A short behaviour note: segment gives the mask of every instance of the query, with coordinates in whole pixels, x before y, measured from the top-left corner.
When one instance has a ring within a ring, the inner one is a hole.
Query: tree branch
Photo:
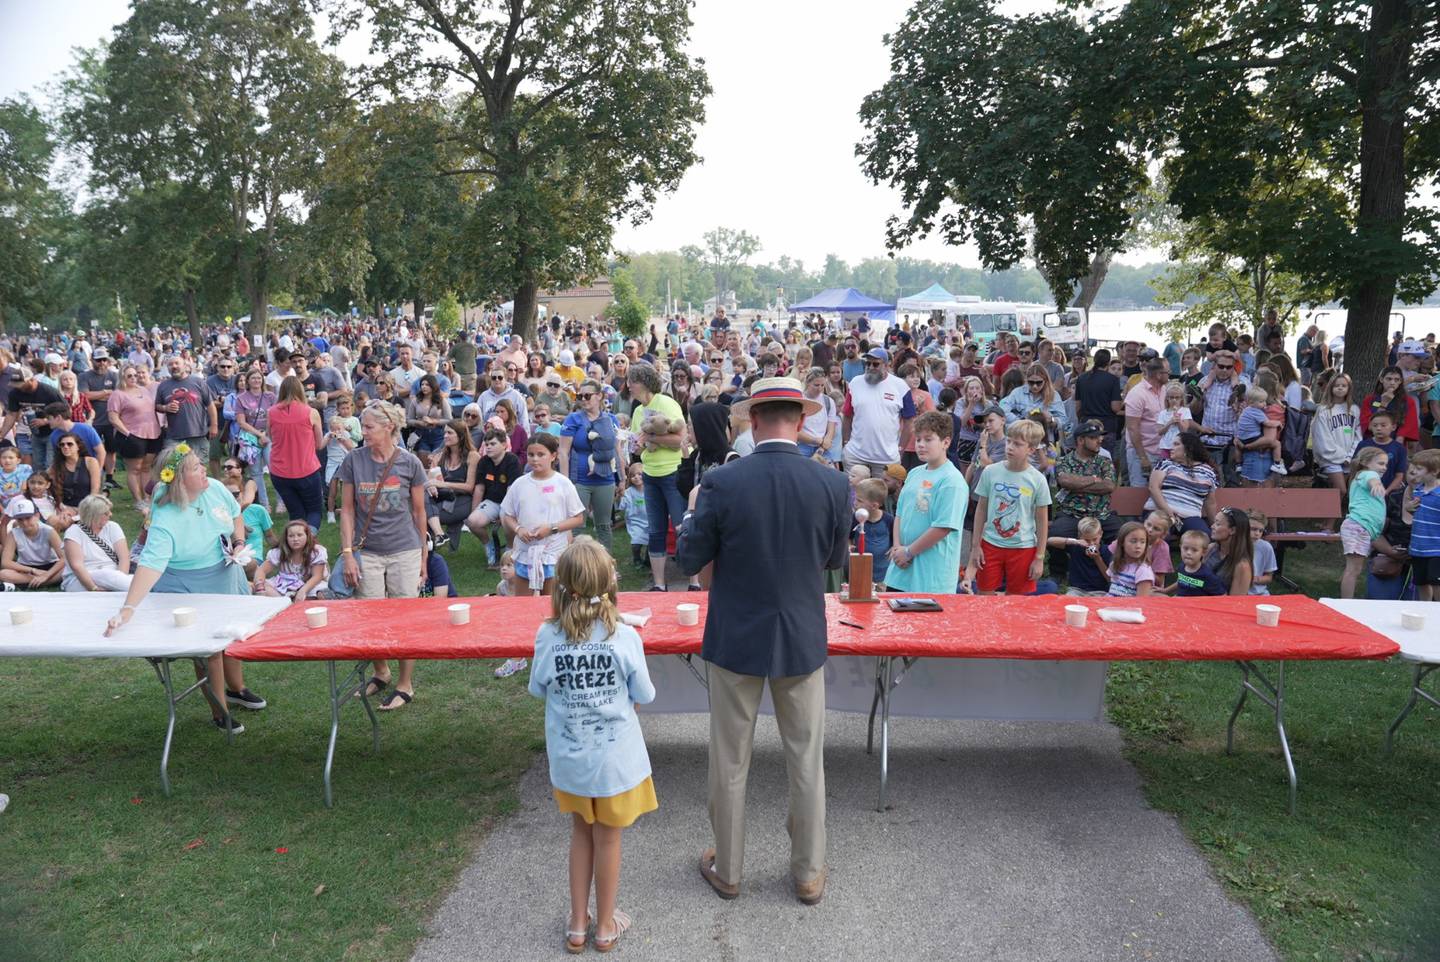
[[[486,68],[483,60],[473,48],[460,36],[451,22],[439,8],[435,0],[416,0],[429,15],[434,26],[467,60],[482,83],[477,84],[486,100],[487,105],[493,112],[497,107],[494,95],[494,80]]]
[[[498,172],[496,169],[487,167],[469,167],[464,168],[441,170],[436,173],[440,176],[445,176],[469,174],[481,174],[493,176],[498,176]]]

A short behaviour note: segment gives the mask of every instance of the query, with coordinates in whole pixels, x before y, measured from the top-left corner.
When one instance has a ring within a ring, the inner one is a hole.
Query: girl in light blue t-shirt
[[[596,913],[594,940],[597,951],[609,951],[632,922],[615,904],[619,880],[621,832],[643,814],[658,808],[647,751],[634,705],[652,702],[656,693],[648,673],[641,641],[634,629],[620,623],[615,603],[615,565],[608,552],[590,537],[580,537],[556,559],[551,617],[537,632],[529,685],[530,693],[545,700],[546,743],[553,794],[561,811],[573,814],[570,844],[571,909],[564,947],[573,954],[584,950],[588,936],[591,879],[595,890]],[[576,871],[588,877],[583,895],[575,891]]]

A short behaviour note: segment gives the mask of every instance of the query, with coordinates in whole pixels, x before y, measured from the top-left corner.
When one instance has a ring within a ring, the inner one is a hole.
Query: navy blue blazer
[[[694,574],[711,561],[715,562],[702,650],[704,660],[741,675],[787,677],[810,674],[826,661],[825,569],[839,569],[846,559],[852,522],[848,482],[843,474],[800,455],[796,446],[782,442],[762,442],[751,455],[704,473],[695,510],[680,529],[676,559],[686,574]]]

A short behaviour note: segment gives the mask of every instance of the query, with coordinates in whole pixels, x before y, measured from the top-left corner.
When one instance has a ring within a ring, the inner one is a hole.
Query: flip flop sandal
[[[383,693],[390,684],[390,680],[383,680],[376,676],[372,676],[366,683],[364,693],[366,697],[375,697]],[[374,691],[369,690],[374,686]]]
[[[595,950],[600,953],[608,953],[616,947],[624,933],[632,926],[632,919],[625,913],[617,908],[612,917],[616,930],[614,936],[607,940],[602,940],[597,934],[594,940]]]
[[[413,701],[414,697],[412,693],[407,693],[398,689],[393,689],[382,702],[379,710],[386,711],[392,711],[407,706]]]
[[[564,946],[568,954],[580,954],[584,952],[589,938],[589,930],[593,923],[593,918],[587,915],[586,928],[580,931],[567,930]],[[581,940],[577,945],[573,940],[577,938]]]

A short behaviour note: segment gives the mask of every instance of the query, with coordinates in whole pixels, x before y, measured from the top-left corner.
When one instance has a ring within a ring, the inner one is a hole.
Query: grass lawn
[[[246,679],[272,703],[228,749],[199,700],[183,705],[171,763],[174,797],[161,796],[156,768],[165,715],[160,687],[144,661],[3,660],[0,670],[0,789],[14,798],[0,825],[0,957],[6,959],[160,960],[266,956],[297,960],[406,959],[428,918],[488,825],[514,807],[516,778],[543,748],[540,703],[524,694],[524,676],[497,681],[488,662],[426,662],[417,671],[417,700],[410,708],[382,716],[382,753],[372,756],[362,712],[350,705],[337,750],[334,810],[324,809],[319,782],[329,718],[323,664],[250,665]],[[1300,776],[1300,815],[1286,816],[1283,771],[1266,714],[1250,709],[1238,727],[1236,756],[1223,756],[1224,725],[1239,677],[1230,665],[1112,665],[1108,704],[1156,807],[1172,812],[1288,960],[1432,960],[1440,957],[1435,896],[1440,885],[1440,712],[1418,709],[1402,731],[1393,760],[1380,756],[1383,732],[1409,690],[1402,666],[1297,664],[1287,678],[1290,733]],[[1338,553],[1312,548],[1292,555],[1287,566],[1314,595],[1335,593]],[[452,567],[461,595],[488,594],[496,580],[469,536]],[[116,519],[132,534],[137,521],[122,493]],[[625,590],[644,588],[626,559],[621,568]],[[624,533],[618,531],[615,553],[629,559]],[[338,531],[327,525],[323,538],[333,551]]]

